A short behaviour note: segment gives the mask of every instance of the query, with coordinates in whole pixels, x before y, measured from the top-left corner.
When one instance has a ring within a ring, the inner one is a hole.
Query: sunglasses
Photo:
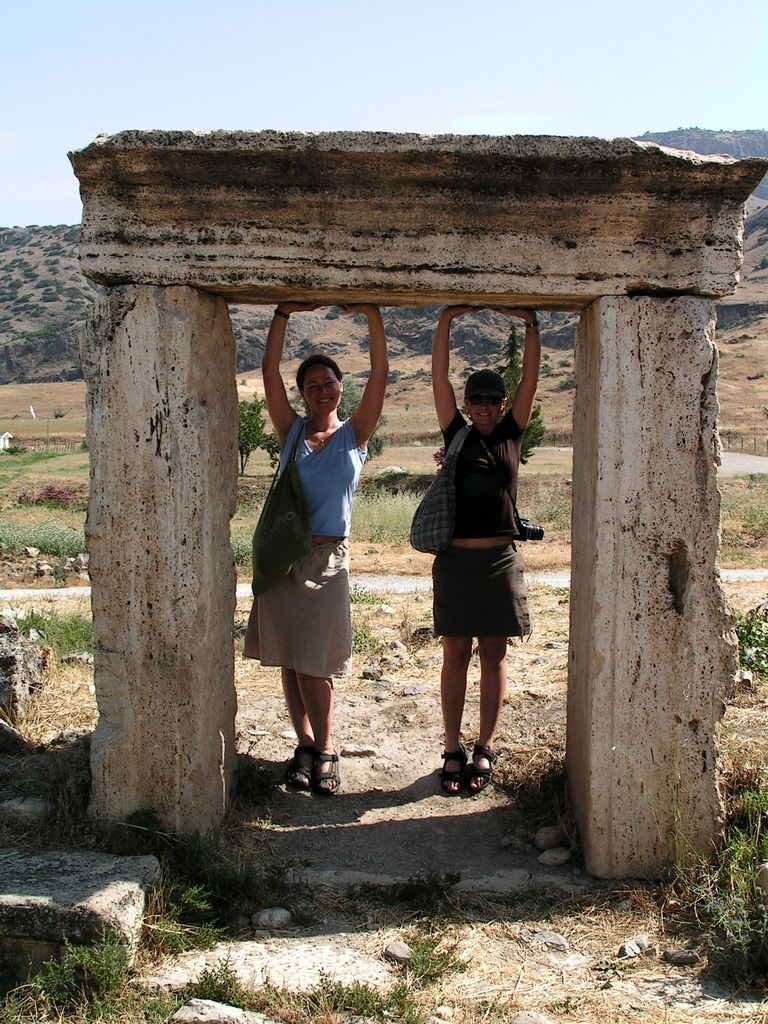
[[[489,405],[500,405],[502,401],[502,397],[497,395],[483,394],[468,396],[469,404],[476,405],[482,404]]]

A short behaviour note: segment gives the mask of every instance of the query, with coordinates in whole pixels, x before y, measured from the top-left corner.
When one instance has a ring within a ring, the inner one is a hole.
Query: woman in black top
[[[490,781],[494,756],[493,741],[506,687],[506,649],[508,636],[524,636],[530,632],[522,559],[513,542],[518,533],[514,514],[521,441],[532,412],[538,380],[541,344],[535,310],[513,307],[495,311],[522,319],[526,327],[521,379],[508,409],[505,380],[492,370],[481,370],[469,376],[465,388],[465,408],[471,425],[457,462],[455,531],[450,546],[436,556],[433,568],[435,634],[443,637],[443,662],[441,676],[441,701],[445,738],[441,787],[451,796],[461,791],[467,774],[470,792],[479,793]],[[454,436],[468,424],[459,410],[449,376],[449,342],[452,319],[478,308],[458,305],[442,310],[432,346],[432,375],[435,409],[447,448]],[[480,735],[467,773],[467,752],[459,739],[473,638],[478,637],[480,664]]]

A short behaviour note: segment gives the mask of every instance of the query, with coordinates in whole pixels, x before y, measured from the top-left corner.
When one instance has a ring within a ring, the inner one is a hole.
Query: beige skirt
[[[349,541],[345,538],[338,542],[334,541],[313,545],[310,553],[294,564],[289,574],[254,601],[247,629],[243,653],[245,657],[259,659],[263,665],[287,668],[303,674],[324,678],[346,674],[349,670],[352,638],[349,587]]]

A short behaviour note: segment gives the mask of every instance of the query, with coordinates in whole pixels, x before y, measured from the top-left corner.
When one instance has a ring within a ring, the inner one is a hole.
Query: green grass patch
[[[30,608],[16,619],[20,632],[27,637],[33,629],[42,636],[44,642],[53,649],[54,656],[58,659],[70,654],[93,651],[93,626],[91,617],[76,613],[41,612]]]
[[[369,494],[361,492],[355,498],[352,510],[352,534],[356,541],[374,543],[386,542],[408,544],[413,515],[421,497],[414,492],[409,491],[392,494],[379,491]]]
[[[0,550],[13,554],[21,554],[27,546],[36,548],[44,555],[55,557],[73,557],[85,551],[84,529],[67,525],[57,518],[50,517],[50,513],[20,521],[15,521],[6,513],[0,521]]]

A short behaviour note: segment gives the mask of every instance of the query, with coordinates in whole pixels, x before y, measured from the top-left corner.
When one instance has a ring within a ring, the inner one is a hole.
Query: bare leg
[[[461,725],[465,701],[467,682],[467,672],[471,656],[472,638],[458,637],[443,637],[443,662],[441,674],[441,704],[444,728],[445,750],[449,752],[459,750]],[[448,760],[443,767],[447,771],[460,771],[462,766],[458,760]],[[443,787],[450,792],[457,792],[460,788],[459,784],[443,780]]]
[[[304,713],[309,723],[310,734],[314,737],[314,746],[317,751],[329,753],[334,752],[331,738],[334,698],[333,682],[330,678],[316,677],[296,672],[297,687]]]
[[[315,744],[314,734],[300,690],[296,672],[286,668],[281,668],[281,677],[286,704],[297,739],[299,746],[314,748]],[[314,764],[314,756],[309,752],[296,753],[291,764],[311,772]],[[289,764],[289,773],[293,770]]]
[[[507,637],[480,637],[478,640],[481,670],[480,683],[480,729],[478,745],[492,749],[496,729],[506,691],[507,676],[506,663]],[[491,770],[491,763],[487,757],[478,756],[473,759],[474,765],[478,768]],[[477,791],[483,788],[488,782],[481,777],[473,777],[469,783],[470,789]]]

